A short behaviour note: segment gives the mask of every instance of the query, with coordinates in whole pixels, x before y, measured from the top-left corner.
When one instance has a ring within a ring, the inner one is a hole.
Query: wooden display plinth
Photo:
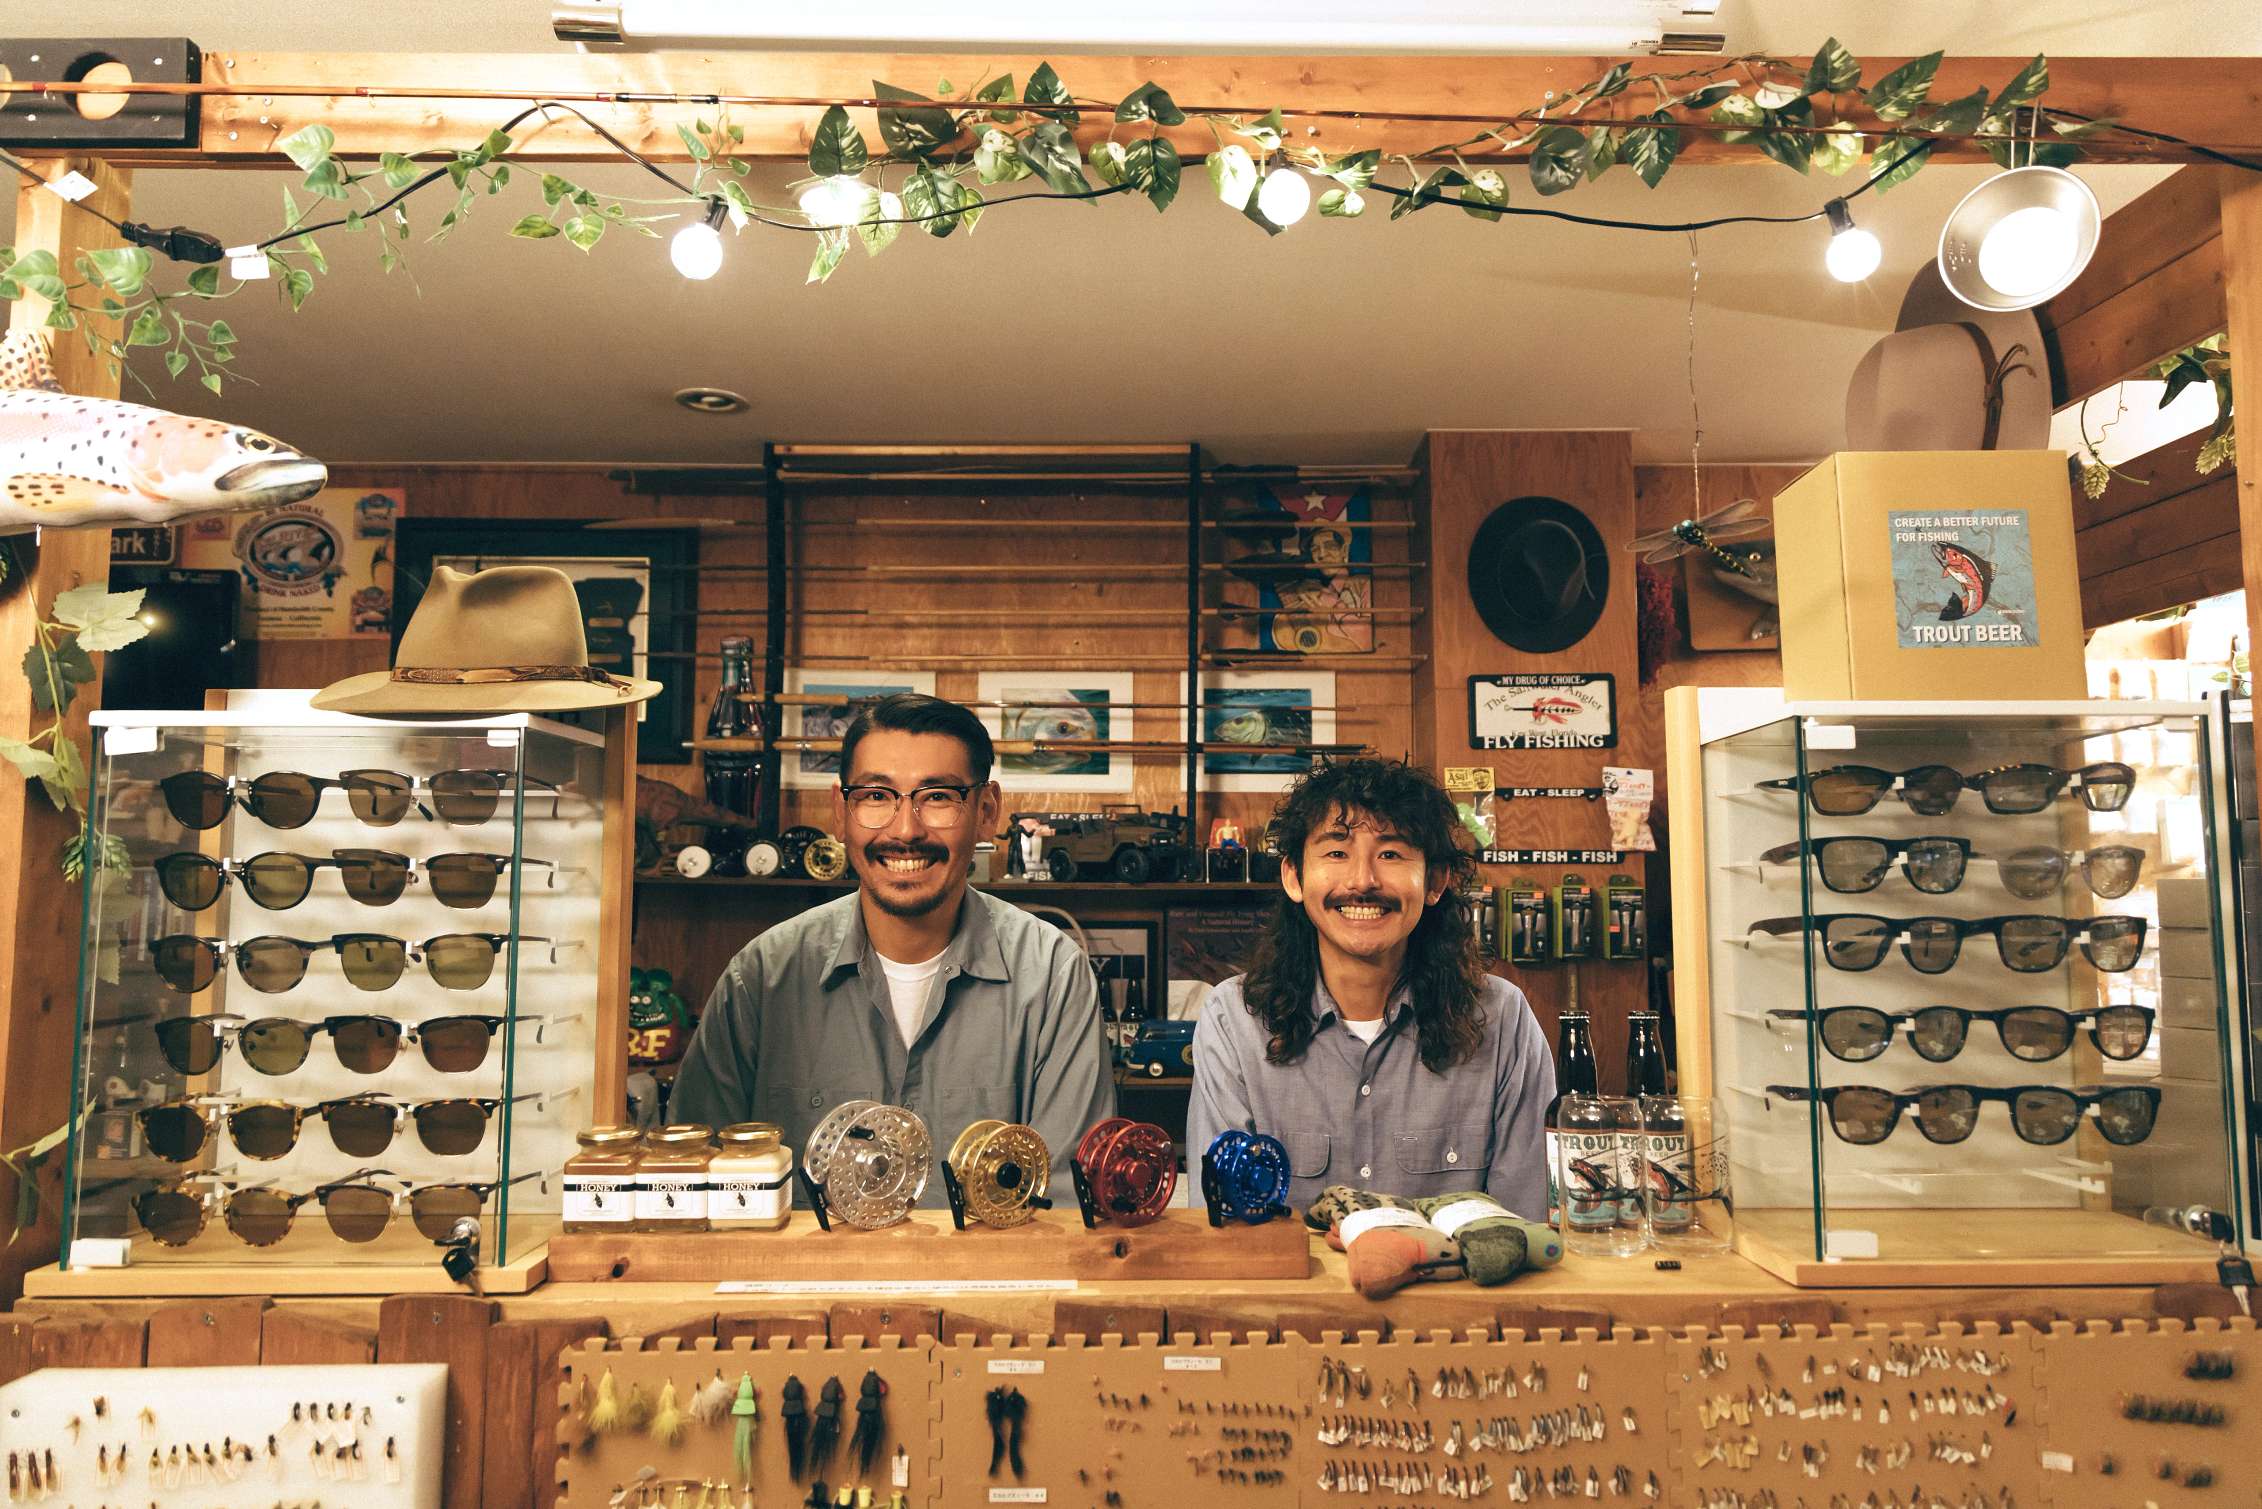
[[[246,1261],[238,1264],[154,1262],[115,1268],[64,1269],[52,1264],[27,1272],[24,1282],[25,1297],[52,1299],[169,1298],[236,1296],[297,1297],[469,1293],[469,1288],[450,1279],[440,1266],[436,1250],[427,1242],[423,1248],[432,1255],[419,1262],[350,1264]],[[549,1271],[540,1247],[516,1262],[480,1269],[480,1290],[488,1295],[517,1295],[531,1292],[545,1282]]]
[[[1834,1223],[1875,1236],[1876,1256],[1815,1259],[1813,1215],[1809,1210],[1738,1210],[1736,1217],[1735,1251],[1774,1276],[1800,1288],[2046,1287],[2217,1283],[2215,1245],[2202,1239],[2157,1227],[2115,1212],[2066,1209],[1841,1210]]]
[[[787,1229],[771,1232],[573,1234],[554,1237],[549,1246],[549,1277],[558,1281],[722,1282],[736,1280],[905,1280],[947,1286],[952,1280],[1036,1279],[1111,1280],[1305,1279],[1311,1270],[1310,1235],[1295,1217],[1213,1230],[1201,1212],[1173,1209],[1148,1226],[1085,1229],[1073,1211],[1045,1211],[1025,1225],[1002,1230],[972,1225],[958,1232],[944,1211],[922,1210],[897,1225],[874,1231],[858,1230],[835,1218],[831,1232],[820,1231],[810,1213],[795,1210]]]

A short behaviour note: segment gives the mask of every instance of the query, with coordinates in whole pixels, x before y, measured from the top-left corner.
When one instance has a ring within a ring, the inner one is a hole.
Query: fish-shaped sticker
[[[1953,622],[1972,616],[1988,604],[1995,569],[1989,562],[1955,545],[1935,542],[1930,548],[1944,575],[1956,588],[1940,611],[1940,622]]]
[[[43,331],[18,331],[0,340],[0,534],[47,528],[160,525],[197,514],[268,508],[309,498],[327,484],[327,466],[256,430],[126,402],[70,395],[55,381]]]

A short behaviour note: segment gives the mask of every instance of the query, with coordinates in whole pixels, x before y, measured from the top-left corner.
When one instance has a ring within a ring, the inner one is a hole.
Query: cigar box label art
[[[1891,511],[1888,516],[1897,639],[1902,648],[2031,647],[2039,644],[2029,522],[2024,509],[1985,508],[1962,511]]]

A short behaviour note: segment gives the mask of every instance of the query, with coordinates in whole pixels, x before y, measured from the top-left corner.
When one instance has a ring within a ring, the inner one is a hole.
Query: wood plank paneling
[[[42,1318],[32,1338],[32,1357],[35,1368],[58,1367],[139,1367],[145,1365],[146,1326],[138,1316],[117,1314],[101,1308],[58,1314],[50,1313]]]
[[[184,1366],[254,1365],[262,1361],[262,1324],[269,1302],[261,1297],[198,1300],[161,1306],[147,1317],[146,1364],[153,1367]]]
[[[498,1314],[495,1302],[466,1296],[397,1296],[383,1301],[379,1311],[377,1360],[386,1363],[444,1363],[448,1367],[446,1453],[442,1471],[442,1500],[447,1509],[471,1509],[482,1501],[487,1426],[484,1399],[490,1331]]]
[[[2208,240],[2131,286],[2045,332],[2060,406],[2100,392],[2127,378],[2146,375],[2152,361],[2218,332],[2225,323],[2225,273],[2221,240]]]
[[[2262,389],[2255,376],[2262,368],[2262,252],[2262,176],[2227,167],[2214,169],[2219,190],[2227,280],[2228,349],[2246,352],[2244,381],[2235,362],[2232,377],[2236,397],[2250,412],[2250,428],[2236,465],[2240,524],[2239,548],[2250,629],[2247,643],[2251,653],[2262,640],[2262,564],[2262,447],[2251,433],[2253,415],[2262,409],[2252,398]]]
[[[2036,310],[2052,360],[2055,405],[2061,407],[2119,382],[2144,362],[2222,327],[2220,203],[2213,169],[2192,166],[2170,176],[2108,217],[2093,259],[2071,286]],[[2189,294],[2192,284],[2200,287],[2199,302],[2165,320],[2153,317]],[[2121,366],[2129,350],[2164,338],[2170,342]],[[2180,340],[2174,332],[2196,319],[2202,328]],[[2210,305],[2204,288],[2211,280],[2216,285]],[[2178,261],[2189,264],[2171,273]]]
[[[375,1361],[378,1337],[373,1325],[355,1318],[326,1316],[295,1305],[269,1308],[263,1317],[261,1335],[261,1361],[277,1365],[354,1365]]]

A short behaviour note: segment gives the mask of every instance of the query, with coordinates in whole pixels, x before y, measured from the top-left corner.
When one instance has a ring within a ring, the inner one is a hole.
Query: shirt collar
[[[1342,1013],[1321,975],[1315,982],[1311,1010],[1319,1026],[1325,1026],[1331,1020],[1340,1020]],[[1401,982],[1394,990],[1387,1004],[1384,1018],[1386,1022],[1394,1021],[1412,1009],[1412,994],[1410,985]]]
[[[1009,979],[1003,953],[991,920],[989,899],[969,886],[963,898],[956,927],[943,955],[943,967],[971,976],[1001,982]],[[825,976],[828,985],[844,971],[853,971],[871,948],[863,919],[860,895],[854,895],[833,935]]]

